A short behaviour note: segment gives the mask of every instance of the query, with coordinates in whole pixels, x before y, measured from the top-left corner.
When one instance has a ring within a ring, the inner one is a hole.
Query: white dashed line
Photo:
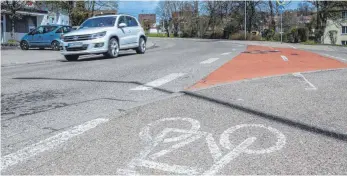
[[[104,123],[108,121],[108,119],[100,118],[89,121],[83,124],[76,126],[69,130],[63,132],[32,145],[28,147],[26,147],[14,153],[9,154],[1,158],[1,170],[5,169],[10,166],[17,164],[26,160],[45,151],[52,149],[74,137],[79,135],[97,126],[102,123]]]
[[[230,52],[226,52],[228,53],[223,53],[220,55],[228,55],[232,53]]]
[[[211,58],[209,59],[208,59],[204,61],[200,62],[200,64],[209,64],[214,62],[218,60],[220,58]]]
[[[285,56],[281,55],[281,57],[284,61],[288,61],[288,58]]]
[[[325,56],[336,59],[340,60],[347,61],[346,59],[341,58],[334,56],[326,54],[325,55]]]
[[[131,90],[150,90],[154,88],[152,87],[158,87],[169,82],[182,76],[186,74],[184,73],[173,73],[168,75],[153,81],[145,84],[146,85],[140,86],[138,86],[134,88],[130,89]]]
[[[300,78],[304,79],[305,82],[309,84],[310,87],[309,88],[305,88],[305,90],[317,90],[317,87],[316,87],[310,82],[300,73],[293,73],[293,75],[297,77],[302,77]]]
[[[295,49],[297,48],[291,45],[287,45],[293,48],[294,49]]]

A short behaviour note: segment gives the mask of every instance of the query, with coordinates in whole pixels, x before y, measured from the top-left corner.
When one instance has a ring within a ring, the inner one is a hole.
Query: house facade
[[[336,41],[335,45],[347,45],[347,9],[341,11],[341,19],[335,20],[327,20],[327,24],[324,33],[323,40],[322,40],[324,44],[335,44],[331,42],[333,37],[333,41]]]
[[[68,15],[63,14],[61,13],[51,12],[44,10],[38,9],[31,4],[29,5],[28,5],[24,8],[16,12],[22,17],[19,19],[15,20],[14,27],[14,40],[19,41],[20,41],[23,36],[27,33],[39,26],[42,25],[57,24],[61,24],[68,25],[70,22]],[[12,21],[9,16],[10,13],[4,9],[2,9],[1,12],[1,43],[5,43],[12,39],[11,37],[12,25]]]

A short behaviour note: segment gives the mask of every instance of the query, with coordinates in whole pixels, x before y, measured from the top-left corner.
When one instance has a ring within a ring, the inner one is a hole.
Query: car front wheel
[[[108,47],[108,51],[104,54],[106,57],[114,58],[118,57],[119,53],[119,44],[117,40],[118,39],[112,38],[109,41]]]
[[[28,42],[24,41],[21,41],[20,44],[20,48],[23,50],[28,50],[29,49],[29,45]]]
[[[136,48],[137,55],[138,54],[144,54],[146,50],[146,42],[142,36],[139,40],[139,44],[138,48]]]
[[[79,55],[65,55],[65,59],[69,61],[77,61],[79,57]]]
[[[60,49],[60,43],[57,41],[53,41],[51,44],[51,46],[52,50],[57,51],[61,50]]]

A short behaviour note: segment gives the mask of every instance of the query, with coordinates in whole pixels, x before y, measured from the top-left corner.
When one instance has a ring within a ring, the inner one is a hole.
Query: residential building
[[[341,10],[341,18],[336,20],[334,20],[328,19],[324,33],[323,40],[322,40],[324,44],[333,44],[331,40],[331,36],[332,37],[335,39],[336,39],[336,45],[347,45],[347,9],[343,10]],[[329,34],[334,33],[334,35],[332,36]],[[332,32],[332,31],[336,31],[337,32]]]
[[[142,26],[142,27],[146,28],[150,28],[154,25],[152,24],[156,24],[156,14],[139,14],[138,17],[138,19],[140,23]],[[144,26],[144,25],[148,25],[149,26]]]
[[[58,12],[50,12],[44,9],[40,9],[32,4],[34,3],[29,3],[23,8],[16,12],[21,15],[21,19],[15,20],[14,28],[15,32],[14,35],[14,39],[18,41],[27,33],[34,29],[38,26],[42,25],[57,24],[61,24],[68,25],[70,22],[68,15],[63,14]],[[3,8],[1,10],[1,43],[7,43],[11,38],[12,25],[12,21],[9,17],[9,12]]]

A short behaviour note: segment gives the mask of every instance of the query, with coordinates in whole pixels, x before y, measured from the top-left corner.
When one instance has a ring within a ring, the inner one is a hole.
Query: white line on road
[[[32,145],[28,147],[26,147],[14,153],[12,153],[1,158],[1,170],[5,169],[10,166],[17,164],[26,160],[45,151],[52,149],[74,137],[83,133],[93,128],[102,123],[104,123],[108,121],[108,119],[100,118],[89,121],[83,124],[76,126],[69,130],[63,132]]]
[[[317,90],[317,87],[316,87],[310,82],[300,73],[293,73],[294,76],[303,78],[305,82],[309,84],[310,86],[310,88],[305,88],[305,90]]]
[[[234,49],[233,47],[232,51],[236,51],[235,47]]]
[[[284,61],[288,61],[288,58],[285,56],[281,55],[281,57]]]
[[[331,55],[325,54],[325,56],[337,59],[345,61],[347,60],[345,59],[334,56]]]
[[[134,88],[130,89],[131,90],[150,90],[154,88],[154,87],[158,87],[169,82],[178,78],[186,74],[184,73],[173,73],[168,75],[153,81],[145,84],[146,85],[140,86],[138,86]]]
[[[297,48],[291,45],[287,45],[293,48],[294,49],[295,49]]]
[[[228,55],[232,53],[230,52],[225,52],[227,53],[223,53],[220,55]]]
[[[220,58],[211,58],[209,59],[208,59],[204,61],[200,62],[200,64],[209,64],[214,62],[218,60]]]

